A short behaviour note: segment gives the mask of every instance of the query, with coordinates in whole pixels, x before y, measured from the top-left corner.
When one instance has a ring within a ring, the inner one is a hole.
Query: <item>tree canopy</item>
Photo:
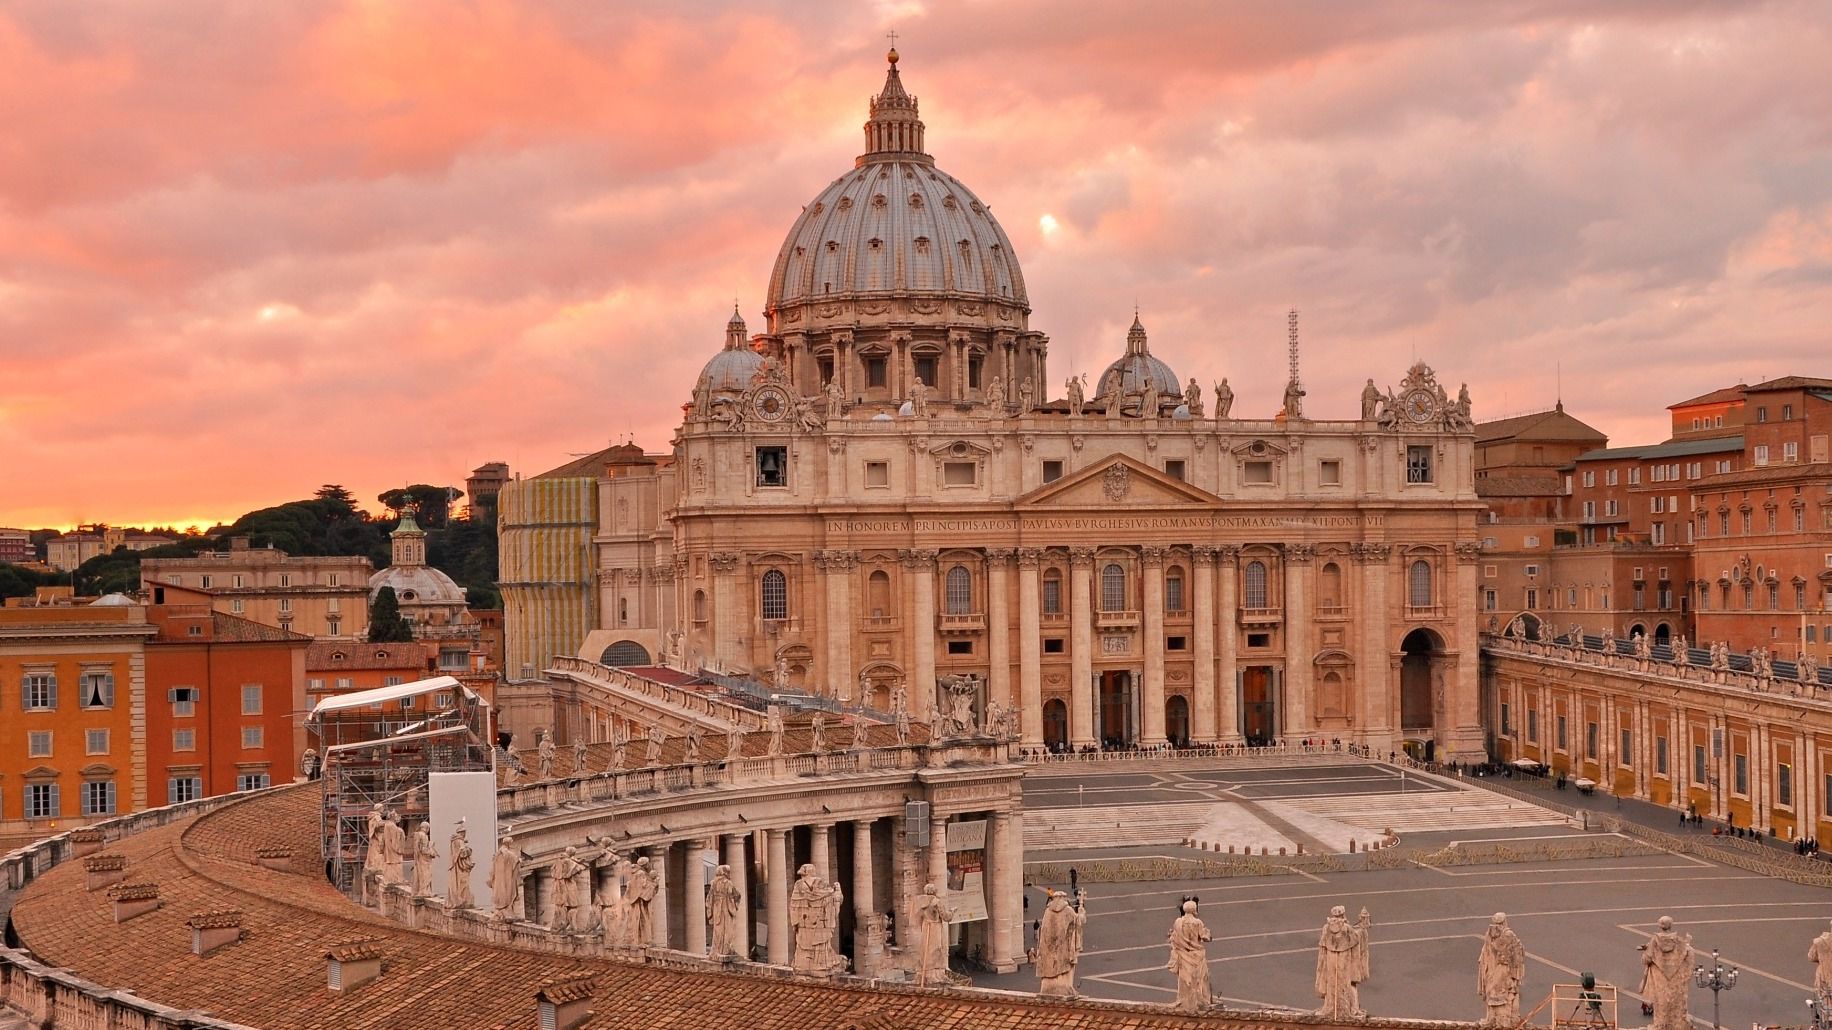
[[[377,592],[370,606],[368,641],[374,643],[397,642],[411,642],[414,638],[412,626],[400,613],[398,599],[393,587],[383,586]]]

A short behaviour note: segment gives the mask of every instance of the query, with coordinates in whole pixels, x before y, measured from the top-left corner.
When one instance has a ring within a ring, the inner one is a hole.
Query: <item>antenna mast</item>
[[[1288,331],[1289,375],[1290,381],[1294,383],[1299,382],[1299,347],[1298,310],[1294,308],[1288,310]]]

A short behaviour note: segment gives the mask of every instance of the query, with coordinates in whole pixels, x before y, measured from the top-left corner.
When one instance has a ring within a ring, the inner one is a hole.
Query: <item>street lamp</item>
[[[1721,1030],[1719,1015],[1719,996],[1721,992],[1733,989],[1736,984],[1739,972],[1736,966],[1725,966],[1720,960],[1718,952],[1715,948],[1712,952],[1710,967],[1696,965],[1694,973],[1695,984],[1700,988],[1712,990],[1713,996],[1713,1030]]]

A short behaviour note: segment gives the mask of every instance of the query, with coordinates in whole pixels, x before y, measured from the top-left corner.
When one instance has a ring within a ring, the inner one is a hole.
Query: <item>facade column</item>
[[[931,815],[930,844],[927,857],[928,862],[926,883],[933,883],[945,892],[947,881],[946,856],[946,829],[948,821],[946,815]]]
[[[1163,572],[1164,548],[1155,546],[1144,546],[1140,550],[1143,570],[1143,616],[1142,643],[1144,655],[1143,684],[1143,721],[1141,729],[1141,744],[1146,747],[1160,746],[1166,742],[1164,666],[1164,579]]]
[[[1283,556],[1284,588],[1282,622],[1284,630],[1285,648],[1282,731],[1285,736],[1309,736],[1314,728],[1311,703],[1313,686],[1312,661],[1315,649],[1312,640],[1314,614],[1310,600],[1309,582],[1314,548],[1306,544],[1286,544]]]
[[[733,881],[739,895],[739,916],[734,935],[734,948],[737,959],[746,960],[750,958],[750,940],[753,918],[750,902],[750,870],[746,862],[745,842],[747,834],[733,833],[724,837],[724,864],[730,868]]]
[[[1237,604],[1239,547],[1230,545],[1217,548],[1217,583],[1219,590],[1218,613],[1220,621],[1219,664],[1216,677],[1219,694],[1217,700],[1218,721],[1217,738],[1221,744],[1241,744],[1243,739],[1240,724],[1240,692],[1238,662],[1238,611]]]
[[[990,892],[989,907],[988,962],[999,972],[1015,971],[1023,956],[1023,878],[1021,857],[1014,862],[1014,842],[1017,819],[1010,812],[993,812],[989,820],[986,853]]]
[[[936,619],[934,591],[934,562],[937,551],[930,549],[910,549],[900,553],[900,560],[912,579],[912,607],[911,624],[905,634],[911,648],[910,668],[912,681],[908,692],[914,718],[925,721],[930,717],[935,701],[936,682],[935,665]]]
[[[774,965],[788,965],[790,958],[790,942],[788,918],[789,883],[792,878],[788,869],[786,829],[769,829],[767,833],[767,855],[765,872],[767,940],[767,961]]]
[[[1364,543],[1353,546],[1352,551],[1360,569],[1359,623],[1363,631],[1356,671],[1358,710],[1356,714],[1356,735],[1361,742],[1382,752],[1391,751],[1395,746],[1392,700],[1397,692],[1391,676],[1391,653],[1397,645],[1388,641],[1390,616],[1387,604],[1388,565],[1388,544]],[[1540,717],[1545,718],[1546,709],[1542,700]]]
[[[1017,552],[1019,571],[1019,670],[1021,717],[1021,745],[1028,749],[1043,748],[1041,682],[1040,565],[1043,551],[1033,548],[1024,548]]]
[[[1480,663],[1478,611],[1469,600],[1477,597],[1480,549],[1475,541],[1467,541],[1455,544],[1454,591],[1450,596],[1464,600],[1454,606],[1455,647],[1461,656],[1446,704],[1452,723],[1448,757],[1460,761],[1481,761],[1487,757],[1480,715],[1479,688],[1479,669]]]
[[[810,856],[809,861],[815,868],[815,875],[822,880],[831,881],[832,875],[829,858],[830,852],[830,832],[832,824],[817,824],[810,827]]]
[[[875,966],[881,953],[875,950],[867,955],[870,932],[877,908],[874,875],[872,834],[874,819],[860,819],[852,822],[852,883],[849,897],[854,914],[853,958],[855,971],[863,975],[876,974]],[[861,959],[874,968],[861,969]]]
[[[1070,745],[1076,749],[1096,743],[1092,676],[1093,645],[1092,624],[1092,580],[1094,553],[1093,548],[1072,548],[1070,552],[1071,572],[1071,670]]]
[[[704,851],[710,850],[716,851],[716,841],[689,841],[685,854],[683,902],[686,951],[697,956],[704,956],[708,950],[706,901],[704,875]]]
[[[650,857],[650,871],[656,882],[656,895],[651,907],[653,936],[650,943],[656,948],[667,949],[670,945],[670,918],[668,904],[668,862],[671,849],[670,844],[658,844],[647,849]]]
[[[906,816],[898,815],[892,818],[889,903],[893,922],[893,938],[901,947],[914,939],[910,936],[911,922],[910,911],[914,893],[921,889],[916,882],[914,847],[910,844],[914,826]]]
[[[736,551],[712,552],[708,559],[713,571],[712,658],[721,669],[727,671],[735,670],[739,653],[738,644],[741,628],[738,594],[737,571],[742,558]]]
[[[1017,699],[1013,697],[1011,685],[1009,594],[1010,589],[1009,572],[1014,550],[1009,548],[992,548],[987,551],[988,576],[987,593],[987,638],[989,663],[988,698],[997,700],[1009,710]]]
[[[1193,638],[1192,718],[1193,743],[1199,746],[1215,743],[1216,727],[1214,609],[1214,572],[1215,548],[1210,546],[1196,546],[1191,549],[1193,570]]]
[[[830,550],[816,553],[816,566],[822,570],[826,588],[825,629],[827,639],[825,681],[822,693],[844,700],[852,700],[856,689],[856,679],[851,654],[854,625],[851,602],[853,571],[856,564],[856,552]]]

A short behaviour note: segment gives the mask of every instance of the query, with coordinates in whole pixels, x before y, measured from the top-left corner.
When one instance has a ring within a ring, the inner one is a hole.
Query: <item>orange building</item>
[[[342,641],[313,641],[306,651],[307,711],[326,698],[382,687],[394,686],[446,673],[435,669],[437,661],[419,642],[377,643]],[[391,702],[382,708],[339,717],[341,722],[366,721],[388,729],[412,722],[420,717],[412,707],[416,700],[410,698],[403,702]],[[459,671],[455,677],[493,706],[495,674]]]
[[[76,825],[149,807],[143,743],[134,730],[143,719],[147,704],[146,643],[156,632],[141,606],[111,601],[105,603],[0,609],[0,850]]]
[[[154,805],[288,782],[296,773],[306,742],[303,721],[307,712],[305,658],[309,637],[211,610],[208,605],[153,605],[147,613],[158,633],[147,646],[146,767]]]

